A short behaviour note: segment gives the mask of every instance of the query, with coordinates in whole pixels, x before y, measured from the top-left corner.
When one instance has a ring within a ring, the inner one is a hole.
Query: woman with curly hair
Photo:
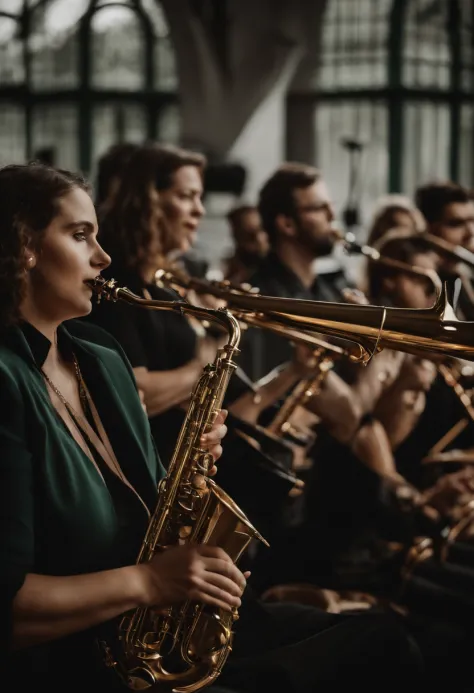
[[[127,691],[127,685],[108,671],[96,645],[105,627],[113,629],[121,615],[132,609],[151,606],[166,607],[192,599],[229,610],[239,606],[246,579],[223,550],[216,547],[180,546],[155,556],[149,563],[135,563],[157,499],[157,484],[164,474],[138,394],[132,369],[121,347],[110,334],[80,319],[92,310],[92,282],[111,262],[97,240],[97,219],[87,183],[75,174],[34,163],[0,168],[0,519],[0,654],[3,676],[16,680],[21,691],[43,686],[52,692]],[[224,429],[220,416],[203,444],[217,460]]]

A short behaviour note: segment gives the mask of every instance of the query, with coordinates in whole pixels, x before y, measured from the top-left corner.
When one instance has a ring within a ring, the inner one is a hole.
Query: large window
[[[387,192],[399,192],[412,195],[416,186],[433,178],[448,178],[474,187],[474,0],[328,0],[321,32],[321,50],[317,66],[306,88],[289,94],[288,113],[312,112],[312,132],[308,140],[313,142],[312,153],[307,157],[325,173],[338,206],[342,209],[348,200],[351,159],[347,141],[360,143],[358,198],[363,224],[368,221],[377,198]]]
[[[179,110],[175,59],[164,15],[157,0],[26,0],[3,0],[0,4],[0,164],[41,157],[60,166],[81,170],[88,175],[93,175],[98,157],[112,144],[125,141],[140,142],[152,138],[175,142],[179,137]]]

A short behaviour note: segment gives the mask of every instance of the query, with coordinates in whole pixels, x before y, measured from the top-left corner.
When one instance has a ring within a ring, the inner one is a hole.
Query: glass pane
[[[18,39],[19,22],[0,15],[0,85],[4,86],[24,83],[25,75],[23,55],[23,46],[22,41]]]
[[[343,140],[350,139],[359,141],[364,145],[361,155],[356,199],[361,215],[361,224],[365,227],[371,216],[375,200],[387,192],[388,164],[387,108],[383,102],[373,101],[349,101],[341,103],[320,103],[317,107],[315,115],[316,139],[315,165],[322,170],[325,179],[328,184],[338,218],[346,205],[348,199],[350,162],[348,150],[343,146]]]
[[[443,89],[449,88],[450,82],[450,62],[449,39],[447,30],[448,22],[448,1],[434,2],[432,0],[411,0],[407,5],[407,11],[405,29],[403,35],[404,39],[403,58],[403,82],[406,86],[417,87],[437,87]]]
[[[23,0],[3,0],[0,4],[0,10],[10,14],[16,15],[20,14],[23,7]]]
[[[32,122],[32,144],[33,154],[37,156],[43,149],[43,156],[51,159],[53,164],[71,170],[78,170],[79,166],[78,155],[78,120],[76,107],[71,104],[58,104],[52,105],[47,104],[34,106]]]
[[[449,108],[446,104],[416,102],[405,105],[404,122],[405,133],[403,149],[403,192],[412,196],[417,186],[436,178],[445,179],[449,178],[450,123]]]
[[[178,79],[177,70],[174,47],[169,36],[155,39],[154,53],[155,69],[155,88],[166,90],[176,90],[178,86]]]
[[[33,13],[32,22],[32,32],[28,42],[31,54],[31,69],[32,85],[34,90],[69,89],[78,86],[79,79],[78,72],[78,21],[87,7],[87,0],[71,3],[66,0],[54,0],[40,7]]]
[[[474,158],[473,154],[474,150],[474,105],[464,105],[461,111],[461,127],[460,138],[459,161],[459,182],[464,185],[470,188],[474,188]]]
[[[145,43],[141,24],[136,12],[125,7],[105,7],[94,14],[91,24],[91,64],[92,86],[99,89],[141,90],[145,85],[144,55]]]
[[[461,16],[460,30],[461,46],[461,88],[471,92],[474,92],[474,3],[472,0],[469,2],[460,2]]]
[[[392,0],[332,0],[327,5],[322,33],[322,43],[321,60],[319,68],[319,86],[323,89],[376,87],[385,85],[387,80],[386,66],[387,58],[388,22]]]
[[[1,103],[0,106],[0,165],[5,165],[11,163],[24,163],[26,159],[25,116],[22,108],[13,104]]]
[[[169,29],[166,17],[160,4],[157,0],[141,0],[141,4],[150,20],[154,30],[155,36],[162,38],[169,36]]]
[[[150,20],[155,38],[154,51],[155,77],[154,87],[157,89],[172,90],[176,89],[178,82],[174,48],[169,33],[169,29],[166,17],[160,4],[155,0],[141,0],[141,4]]]
[[[165,106],[161,109],[158,118],[158,125],[157,129],[158,135],[158,139],[162,142],[174,144],[179,144],[181,132],[181,115],[179,105],[173,104]]]
[[[145,111],[141,105],[135,104],[113,103],[115,104],[102,104],[95,107],[93,114],[93,138],[92,159],[93,165],[92,176],[95,176],[97,160],[109,147],[117,143],[124,142],[142,143],[147,136]]]

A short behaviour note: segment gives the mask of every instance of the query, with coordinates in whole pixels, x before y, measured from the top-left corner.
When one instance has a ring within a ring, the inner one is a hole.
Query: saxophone
[[[222,547],[236,564],[253,539],[267,543],[236,504],[207,474],[213,463],[212,455],[199,446],[201,435],[208,431],[219,411],[231,376],[236,368],[233,358],[238,352],[240,330],[238,321],[224,309],[214,310],[202,309],[182,301],[160,301],[142,298],[125,288],[117,287],[115,281],[98,277],[91,285],[99,300],[103,297],[113,301],[121,300],[154,310],[173,310],[183,314],[189,313],[218,323],[229,331],[228,343],[218,351],[214,362],[205,367],[192,393],[190,402],[167,473],[159,484],[157,504],[151,518],[136,562],[148,562],[156,553],[174,545],[189,544],[206,544]],[[237,608],[233,612],[188,601],[183,604],[158,611],[151,608],[138,608],[124,615],[112,642],[104,640],[100,643],[107,666],[113,668],[132,690],[157,689],[161,692],[192,693],[210,684],[219,676],[232,648],[234,622],[239,618]]]

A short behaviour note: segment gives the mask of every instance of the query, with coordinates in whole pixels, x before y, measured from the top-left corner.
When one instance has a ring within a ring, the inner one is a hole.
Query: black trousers
[[[418,646],[395,615],[373,611],[350,614],[330,614],[313,607],[296,604],[262,604],[256,601],[244,609],[241,622],[236,629],[235,647],[217,683],[239,693],[270,693],[274,690],[289,693],[331,693],[360,685],[366,693],[380,691],[397,693],[408,685],[415,687],[423,681],[424,663]]]

